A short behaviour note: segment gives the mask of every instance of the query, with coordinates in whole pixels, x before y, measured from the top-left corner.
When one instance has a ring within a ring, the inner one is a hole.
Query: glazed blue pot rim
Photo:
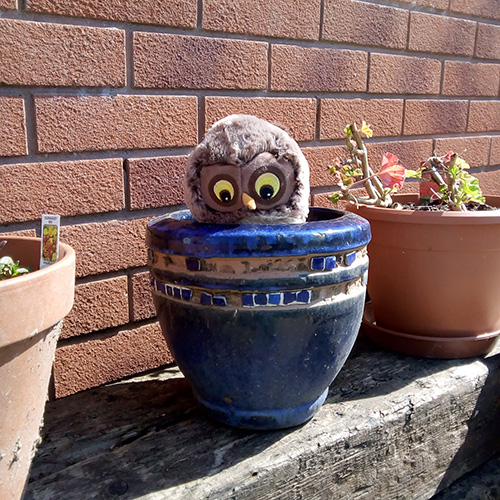
[[[189,210],[182,210],[161,216],[150,221],[147,226],[146,243],[149,248],[164,253],[205,258],[216,257],[237,257],[280,256],[318,254],[326,254],[347,251],[367,245],[371,238],[370,226],[367,220],[353,213],[327,208],[311,207],[308,222],[297,224],[209,224],[197,222]]]

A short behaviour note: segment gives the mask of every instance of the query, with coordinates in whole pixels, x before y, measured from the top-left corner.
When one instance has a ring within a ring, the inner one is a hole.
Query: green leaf
[[[15,264],[12,258],[8,256],[3,256],[5,257],[0,258],[0,264],[12,266],[12,265],[16,265]]]
[[[406,173],[406,177],[409,178],[419,178],[419,180],[422,176],[422,171],[420,171],[408,170],[407,168]]]
[[[340,201],[341,197],[340,193],[333,193],[333,194],[329,196],[329,200],[333,203],[338,203]]]
[[[3,256],[5,257],[0,258],[0,280],[8,279],[16,276],[30,272],[30,268],[24,268],[19,266],[19,261],[14,262],[12,258],[8,256]]]

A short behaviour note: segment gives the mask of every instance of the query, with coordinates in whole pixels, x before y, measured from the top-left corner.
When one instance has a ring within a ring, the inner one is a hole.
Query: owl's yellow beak
[[[243,204],[247,207],[252,210],[255,210],[256,208],[256,203],[254,199],[250,196],[247,193],[243,192],[242,197]]]

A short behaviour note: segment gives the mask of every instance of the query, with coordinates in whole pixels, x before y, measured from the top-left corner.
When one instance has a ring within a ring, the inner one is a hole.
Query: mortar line
[[[403,100],[403,110],[401,128],[401,135],[405,134],[404,133],[405,127],[406,114],[407,100],[405,97]]]
[[[198,144],[202,141],[205,134],[206,123],[205,102],[205,96],[198,96]]]
[[[133,29],[131,30],[129,29],[125,31],[125,62],[126,66],[125,70],[126,74],[126,86],[130,89],[134,89],[134,46],[133,39],[134,33]]]
[[[197,24],[196,26],[197,30],[202,30],[203,18],[203,0],[197,0]]]
[[[35,104],[33,95],[26,95],[24,98],[25,113],[26,129],[26,134],[28,154],[27,156],[29,157],[38,153],[37,131],[36,126],[36,115]]]
[[[316,122],[315,139],[316,141],[320,141],[321,133],[321,100],[317,95],[316,97]]]
[[[104,20],[42,14],[27,12],[22,15],[17,11],[12,10],[2,12],[2,18],[7,19],[42,22],[60,25],[68,25],[98,28],[109,28],[138,31],[159,34],[171,34],[200,37],[208,39],[213,38],[221,38],[229,40],[236,40],[291,45],[319,48],[331,48],[343,50],[365,51],[369,50],[380,53],[401,55],[401,50],[379,47],[368,47],[346,42],[342,43],[320,40],[294,39],[276,38],[263,35],[251,35],[240,33],[217,32],[204,30],[197,27],[180,27],[164,25],[145,24],[116,20]],[[404,53],[413,57],[453,60],[470,60],[471,57],[452,54],[416,53]],[[483,18],[480,22],[493,25],[500,26],[500,21]],[[463,18],[471,21],[477,20],[469,17]],[[198,0],[201,9],[203,4],[202,0]],[[203,22],[200,17],[199,22]]]
[[[267,64],[268,62],[267,71],[268,72],[267,79],[267,93],[271,92],[272,86],[272,43],[268,43],[267,54]]]
[[[325,0],[321,0],[320,4],[320,8],[319,33],[319,40],[322,40],[323,38],[324,18],[325,4]]]

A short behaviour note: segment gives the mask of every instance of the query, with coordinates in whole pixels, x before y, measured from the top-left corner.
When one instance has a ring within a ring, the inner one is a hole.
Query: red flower
[[[381,170],[379,171],[378,176],[385,188],[394,188],[401,189],[406,177],[406,170],[404,166],[400,164],[397,156],[391,153],[385,153],[383,157]]]
[[[442,159],[445,165],[448,165],[454,153],[452,152],[454,151],[451,151],[447,153]]]

